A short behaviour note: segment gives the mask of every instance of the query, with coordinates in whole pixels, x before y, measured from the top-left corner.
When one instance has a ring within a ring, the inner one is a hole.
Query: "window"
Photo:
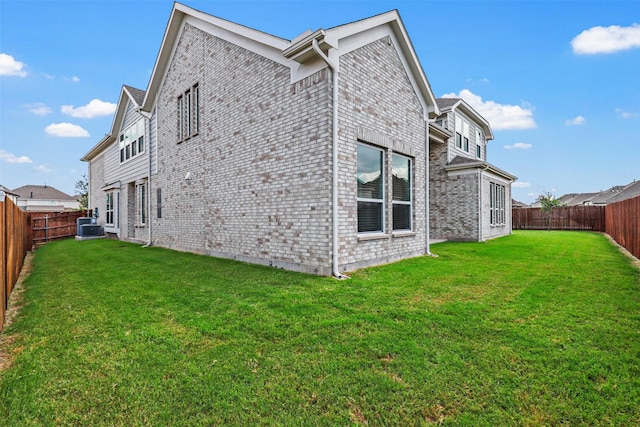
[[[144,153],[144,138],[145,126],[144,119],[139,119],[121,133],[119,137],[120,161],[122,163]]]
[[[506,214],[505,210],[506,204],[506,186],[491,182],[490,185],[490,225],[504,225],[506,221]]]
[[[141,183],[136,185],[136,219],[137,225],[146,225],[146,190],[147,188],[146,183]]]
[[[357,175],[358,233],[376,232],[384,232],[384,177],[382,172],[384,168],[384,159],[382,150],[369,146],[358,144],[357,149]]]
[[[478,129],[476,129],[476,157],[480,159],[481,157],[482,159],[482,145],[484,141],[483,140],[482,131]]]
[[[412,229],[413,208],[412,187],[413,159],[396,153],[391,154],[390,165],[385,160],[387,154],[386,150],[363,144],[357,144],[357,175],[358,233],[385,233],[385,218],[391,214],[392,231],[407,231]],[[386,194],[387,183],[387,178],[391,178],[391,206]]]
[[[177,132],[178,142],[184,141],[198,134],[200,125],[199,104],[200,104],[199,93],[199,85],[196,83],[191,87],[177,97]]]
[[[157,218],[162,218],[162,199],[161,188],[157,188]]]
[[[105,220],[107,225],[114,225],[114,193],[112,192],[108,192],[110,193],[106,193],[106,205],[105,209],[106,213],[106,220]]]
[[[392,190],[393,230],[411,230],[412,226],[412,187],[411,182],[412,168],[411,159],[397,154],[392,154]]]
[[[456,147],[461,149],[462,147],[462,136],[460,133],[456,132],[455,137],[455,141]]]
[[[462,126],[463,128],[462,136],[463,138],[463,144],[464,150],[465,152],[469,152],[469,125],[467,122],[463,122]]]

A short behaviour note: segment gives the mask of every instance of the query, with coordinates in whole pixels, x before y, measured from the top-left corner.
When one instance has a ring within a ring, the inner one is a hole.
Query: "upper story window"
[[[463,148],[465,152],[469,152],[469,125],[467,122],[463,122],[463,131],[462,135],[463,139]]]
[[[199,134],[200,122],[199,107],[200,103],[199,92],[199,85],[198,82],[177,97],[177,137],[179,143]]]
[[[468,153],[470,149],[469,134],[470,134],[469,127],[469,123],[461,118],[461,117],[456,115],[455,120],[455,147]]]
[[[484,139],[481,130],[477,129],[476,132],[476,157],[479,159],[483,158],[482,157],[482,147],[484,144]]]
[[[128,160],[144,153],[145,149],[145,143],[144,138],[145,128],[144,119],[141,118],[123,131],[119,136],[120,162],[122,163],[128,161]]]

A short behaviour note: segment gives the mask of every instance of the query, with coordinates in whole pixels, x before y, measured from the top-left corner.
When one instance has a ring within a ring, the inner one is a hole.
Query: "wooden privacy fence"
[[[16,206],[11,199],[6,197],[3,192],[0,196],[0,259],[1,263],[0,270],[0,331],[3,326],[9,297],[17,280],[23,265],[25,256],[32,246],[32,229],[31,220],[28,214]]]
[[[613,238],[617,242],[624,247],[637,258],[640,258],[640,196],[615,203],[606,206],[606,221],[605,232]]]
[[[550,229],[555,230],[580,230],[605,231],[605,206],[569,206],[571,207],[554,208],[552,213]],[[512,228],[515,230],[545,230],[549,228],[549,218],[547,213],[540,208],[514,208],[512,211]]]
[[[77,218],[84,217],[91,214],[87,211],[72,211],[74,212],[52,213],[36,213],[34,212],[30,214],[33,228],[33,240],[34,244],[39,244],[70,237],[75,236],[77,231]]]

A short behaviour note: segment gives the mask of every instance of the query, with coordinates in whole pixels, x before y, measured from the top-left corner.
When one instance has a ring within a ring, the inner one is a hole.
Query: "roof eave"
[[[99,154],[115,140],[111,134],[107,134],[95,146],[80,159],[82,161],[89,162]]]

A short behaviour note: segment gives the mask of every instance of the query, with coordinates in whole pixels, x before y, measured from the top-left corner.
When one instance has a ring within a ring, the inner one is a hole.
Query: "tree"
[[[83,174],[80,180],[76,181],[75,188],[79,196],[80,208],[84,210],[88,209],[88,178],[86,174]]]
[[[550,231],[551,224],[553,213],[554,208],[562,207],[566,205],[563,202],[555,198],[551,193],[547,192],[538,196],[537,200],[541,205],[541,210],[547,214],[548,222],[548,231]]]

